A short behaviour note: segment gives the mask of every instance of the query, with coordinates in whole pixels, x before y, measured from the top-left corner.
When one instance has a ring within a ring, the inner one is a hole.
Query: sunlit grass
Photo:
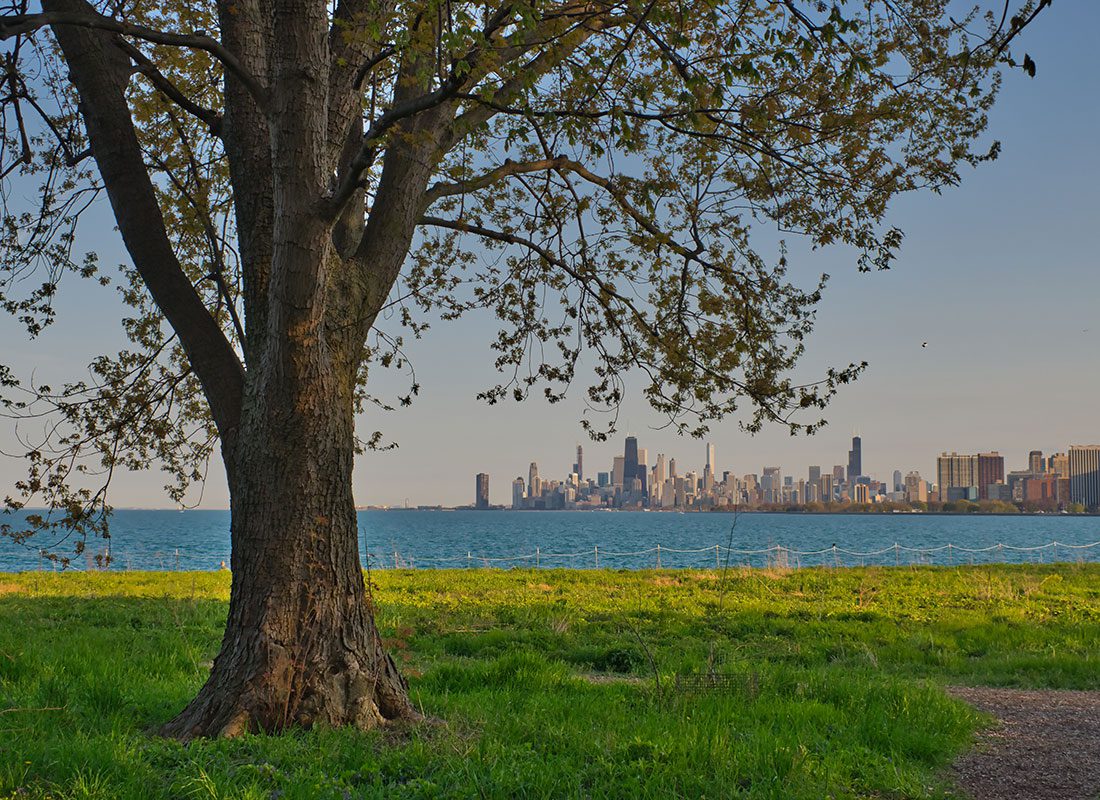
[[[377,571],[370,576],[383,634],[410,679],[415,702],[443,723],[399,735],[328,731],[180,745],[146,733],[178,711],[201,684],[220,639],[229,587],[227,573],[25,574],[0,576],[0,798],[134,798],[729,797],[780,798],[948,796],[944,768],[968,743],[982,719],[941,691],[944,683],[1100,688],[1100,565],[1000,566],[993,567],[729,572],[419,571]],[[709,671],[730,677],[725,691],[677,692],[675,676]]]

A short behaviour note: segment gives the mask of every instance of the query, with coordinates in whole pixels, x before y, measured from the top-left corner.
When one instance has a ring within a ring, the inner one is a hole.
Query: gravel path
[[[1100,795],[1100,691],[1021,690],[986,688],[955,687],[948,690],[952,695],[997,718],[1001,724],[982,734],[978,746],[955,764],[954,772],[960,786],[973,800],[1096,800]]]

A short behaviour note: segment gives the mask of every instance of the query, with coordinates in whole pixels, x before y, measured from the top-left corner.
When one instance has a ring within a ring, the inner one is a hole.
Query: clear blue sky
[[[807,253],[795,246],[794,272],[808,279],[824,271],[834,276],[819,310],[819,326],[804,362],[807,376],[834,364],[867,359],[871,365],[862,380],[846,388],[827,413],[831,424],[816,436],[794,438],[774,428],[749,438],[731,421],[713,429],[720,469],[759,473],[764,465],[780,465],[785,473],[804,477],[807,464],[844,464],[853,429],[863,435],[864,471],[887,480],[894,469],[917,469],[930,479],[940,450],[1001,450],[1008,469],[1023,468],[1029,449],[1064,450],[1069,444],[1100,442],[1100,263],[1095,242],[1100,219],[1100,71],[1096,65],[1095,32],[1100,26],[1100,4],[1094,0],[1057,0],[1028,33],[1023,46],[1039,64],[1036,79],[1015,71],[1008,75],[989,132],[1004,143],[1000,160],[964,175],[964,185],[943,195],[911,195],[894,204],[891,220],[908,234],[900,259],[890,272],[859,274],[841,252]],[[552,407],[539,399],[489,408],[474,399],[478,390],[496,381],[488,345],[495,329],[487,315],[438,326],[410,348],[423,391],[412,407],[362,420],[363,432],[380,428],[401,447],[361,458],[355,480],[359,503],[471,503],[476,472],[490,473],[492,502],[508,502],[511,480],[536,460],[544,476],[563,477],[571,467],[576,443],[585,444],[587,471],[607,470],[622,445],[586,442],[577,422],[584,408],[578,397]],[[61,290],[62,321],[35,343],[26,344],[9,320],[0,321],[5,350],[0,360],[52,381],[78,375],[98,349],[116,346],[119,309],[111,291],[73,282]],[[652,455],[663,451],[686,468],[702,468],[705,444],[652,428],[662,422],[637,398],[630,398],[620,417],[620,434],[634,433]],[[161,474],[120,475],[112,498],[117,506],[164,506]],[[202,504],[222,508],[228,503],[221,471],[216,464]],[[20,463],[0,458],[0,486],[6,491],[20,475]],[[99,247],[104,265],[125,258],[117,243]],[[0,442],[11,448],[11,430],[0,430]]]

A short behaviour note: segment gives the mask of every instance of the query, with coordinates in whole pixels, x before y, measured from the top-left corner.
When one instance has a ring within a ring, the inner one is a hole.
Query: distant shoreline
[[[720,508],[708,510],[593,508],[557,509],[517,509],[501,506],[495,506],[481,511],[500,512],[519,512],[527,514],[560,513],[623,513],[700,514],[740,514],[798,516],[885,516],[944,517],[1064,517],[1069,518],[1100,517],[1100,512],[1045,512],[1023,511],[1014,512],[902,511],[840,511],[786,510],[743,508]],[[390,512],[470,512],[479,510],[468,506],[447,507],[443,506],[423,506],[406,508],[397,506],[387,507],[367,505],[356,507],[355,511]],[[147,507],[115,507],[112,512],[219,513],[228,513],[231,509],[221,508],[182,509]],[[48,509],[27,507],[22,511],[35,512],[45,511]]]
[[[746,514],[794,516],[830,516],[853,517],[864,516],[965,517],[979,516],[986,517],[1066,517],[1071,518],[1100,517],[1100,512],[1045,512],[1023,511],[1014,512],[904,511],[831,511],[755,509],[751,508],[725,508],[704,510],[692,509],[638,509],[602,508],[546,509],[516,509],[500,506],[487,509],[477,509],[466,506],[452,507],[439,506],[399,507],[359,506],[356,511],[399,512],[471,512],[475,511],[492,512],[509,512],[538,514],[551,513],[623,513],[700,514]]]

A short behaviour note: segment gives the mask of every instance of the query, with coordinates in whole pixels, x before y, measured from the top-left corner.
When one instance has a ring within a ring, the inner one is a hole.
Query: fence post
[[[599,569],[599,562],[598,545],[594,546],[595,566],[596,569]]]
[[[1058,558],[1058,551],[1057,549],[1058,545],[1057,541],[1053,541],[1053,553],[1052,562],[1057,564]]]
[[[661,548],[660,544],[657,544],[656,549],[656,568],[661,568],[661,557],[660,559]]]
[[[834,558],[834,567],[839,567],[839,561],[837,547],[835,544],[832,547]]]
[[[953,546],[950,542],[948,545],[949,563],[952,566],[954,566]]]
[[[178,572],[180,563],[179,549],[177,547],[175,550],[175,568]]]
[[[467,556],[467,567],[468,569],[472,568],[472,555],[471,551],[468,551]]]
[[[715,561],[716,569],[720,568],[719,546],[717,543],[715,546]]]
[[[900,566],[900,556],[899,543],[895,542],[894,548],[895,550],[895,566]]]
[[[395,547],[394,554],[394,569],[396,570],[398,567],[398,555],[397,550]]]
[[[540,548],[538,545],[536,548],[536,569],[540,568]]]
[[[999,563],[1004,563],[1003,548],[1003,543],[999,542],[997,546],[998,550],[998,555]]]

